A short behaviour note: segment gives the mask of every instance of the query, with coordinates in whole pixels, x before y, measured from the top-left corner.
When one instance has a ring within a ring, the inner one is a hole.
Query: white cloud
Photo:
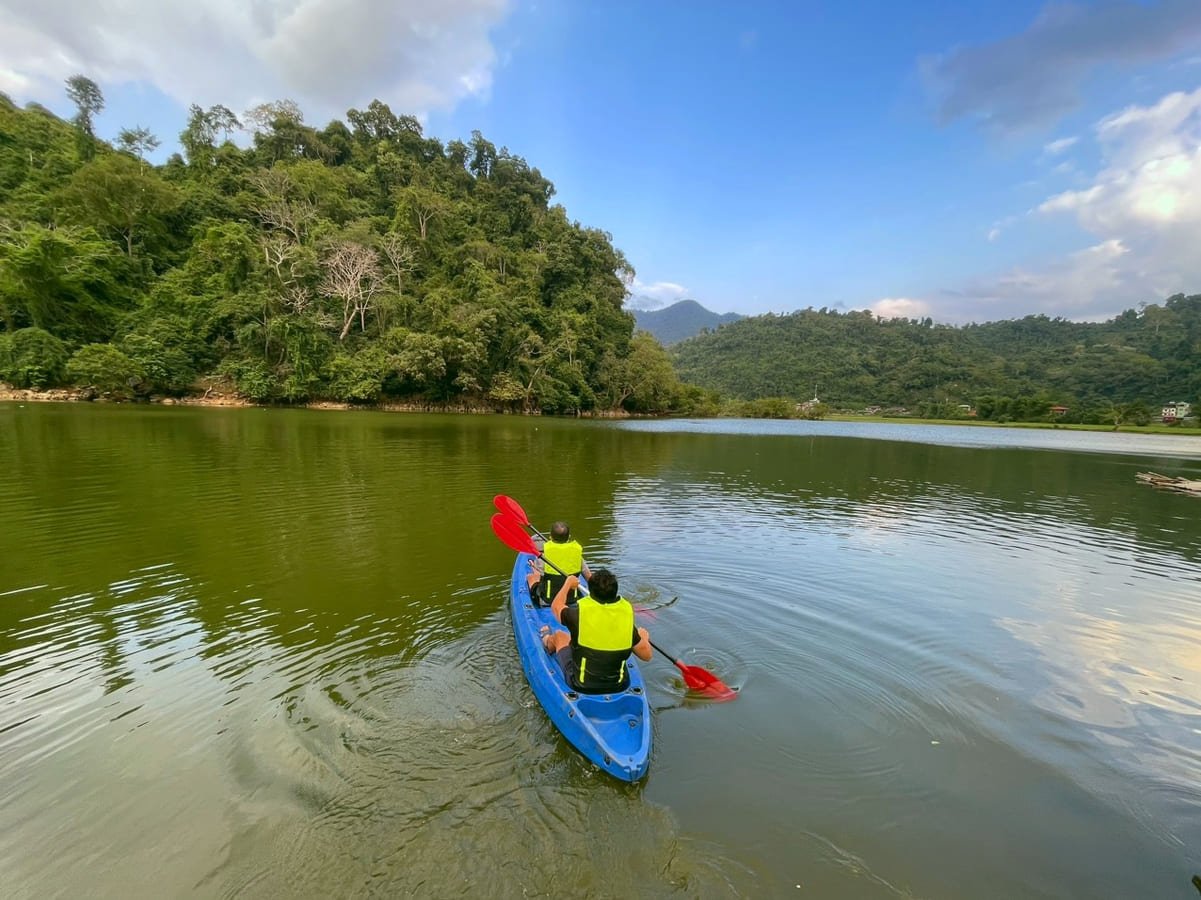
[[[1201,255],[1196,251],[1201,237],[1201,88],[1190,93],[1170,93],[1152,105],[1128,107],[1096,122],[1094,132],[1101,155],[1101,166],[1081,187],[1049,196],[1030,213],[1036,217],[1070,216],[1092,239],[1090,246],[1058,260],[1013,269],[998,276],[982,278],[926,298],[936,319],[949,322],[986,321],[1038,313],[1080,320],[1104,320],[1144,302],[1154,302],[1178,292],[1194,293],[1201,290]],[[988,236],[992,241],[1015,217],[995,222]]]
[[[1036,313],[1082,321],[1101,321],[1137,304],[1137,300],[1165,296],[1163,285],[1130,266],[1130,250],[1120,240],[1112,239],[1093,245],[1057,261],[1034,268],[1016,268],[998,276],[975,279],[957,289],[940,291],[926,299],[898,301],[914,305],[894,314],[915,317],[929,315],[941,322],[956,323],[996,321]]]
[[[152,0],[0,0],[0,88],[20,99],[44,100],[61,96],[63,79],[79,71],[103,84],[146,81],[183,104],[224,104],[238,110],[264,100],[292,97],[317,117],[335,115],[378,96],[403,113],[422,114],[489,91],[496,56],[489,33],[508,13],[509,0],[354,0],[192,0],[188,4]]]
[[[1022,218],[1018,215],[1008,215],[992,223],[987,233],[987,241],[994,242],[998,240],[1004,231],[1008,229]]]
[[[629,296],[627,303],[629,307],[644,310],[652,310],[668,306],[685,298],[688,293],[688,289],[682,285],[667,281],[659,281],[648,283],[643,282],[635,276],[628,286]]]
[[[1059,139],[1047,143],[1044,147],[1044,152],[1048,155],[1054,156],[1063,153],[1077,143],[1078,137],[1073,136]]]
[[[1098,122],[1096,129],[1105,164],[1086,188],[1062,192],[1043,201],[1038,210],[1046,214],[1069,213],[1084,229],[1104,239],[1117,239],[1129,246],[1142,268],[1189,279],[1194,289],[1201,284],[1201,262],[1195,249],[1201,233],[1201,88],[1190,93],[1171,93],[1152,106],[1127,108]]]
[[[885,319],[902,318],[920,319],[929,315],[931,310],[930,304],[922,300],[907,298],[885,298],[875,302],[869,308],[877,317]]]

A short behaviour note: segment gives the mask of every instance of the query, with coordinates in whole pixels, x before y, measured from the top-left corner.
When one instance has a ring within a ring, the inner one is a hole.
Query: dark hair
[[[570,529],[568,524],[564,521],[555,521],[551,527],[551,538],[556,542],[566,542],[570,537]]]
[[[589,589],[593,598],[599,602],[612,602],[618,598],[618,582],[616,577],[609,569],[601,568],[592,572],[588,582]]]

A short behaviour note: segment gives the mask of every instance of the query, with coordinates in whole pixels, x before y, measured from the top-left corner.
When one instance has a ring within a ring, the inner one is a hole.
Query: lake
[[[1131,898],[1196,896],[1188,879],[1201,869],[1201,498],[1158,492],[1134,480],[1139,470],[1201,478],[1201,438],[985,428],[728,420],[596,422],[537,418],[285,410],[0,403],[0,880],[6,897],[328,897],[407,896]],[[496,493],[513,495],[540,526],[568,518],[592,565],[611,566],[659,645],[740,689],[737,701],[717,705],[685,695],[676,669],[660,656],[643,666],[655,711],[655,755],[646,781],[625,786],[596,771],[558,736],[523,680],[505,604],[513,554],[488,529]]]

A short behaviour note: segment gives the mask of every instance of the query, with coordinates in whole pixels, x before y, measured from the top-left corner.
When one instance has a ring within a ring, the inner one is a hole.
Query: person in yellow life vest
[[[571,539],[569,524],[563,521],[557,521],[551,526],[550,537],[541,550],[544,561],[542,574],[534,571],[527,577],[531,598],[535,605],[543,606],[549,604],[562,586],[566,577],[583,575],[585,581],[592,576],[583,558],[583,549],[579,542]],[[569,604],[574,604],[580,595],[578,589],[574,589],[568,598]]]
[[[567,605],[568,594],[578,586],[578,579],[573,576],[567,578],[551,604],[552,614],[567,631],[544,629],[543,644],[548,653],[556,656],[570,686],[581,693],[611,693],[625,690],[629,683],[627,661],[631,653],[645,661],[651,660],[652,648],[647,630],[636,625],[632,604],[618,594],[618,581],[613,573],[603,568],[595,571],[589,581],[590,595],[580,597],[576,606]]]

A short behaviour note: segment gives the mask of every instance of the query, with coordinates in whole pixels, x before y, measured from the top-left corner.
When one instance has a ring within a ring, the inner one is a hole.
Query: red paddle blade
[[[530,524],[530,520],[521,506],[512,498],[502,494],[494,497],[493,502],[494,506],[502,513],[509,515],[521,526],[526,526]]]
[[[732,689],[711,673],[701,667],[688,665],[676,662],[676,664],[682,673],[685,684],[689,689],[703,694],[710,699],[718,701],[728,701],[737,698],[737,692]]]
[[[519,523],[505,514],[497,513],[491,517],[491,527],[499,539],[513,550],[538,555],[538,548]]]

